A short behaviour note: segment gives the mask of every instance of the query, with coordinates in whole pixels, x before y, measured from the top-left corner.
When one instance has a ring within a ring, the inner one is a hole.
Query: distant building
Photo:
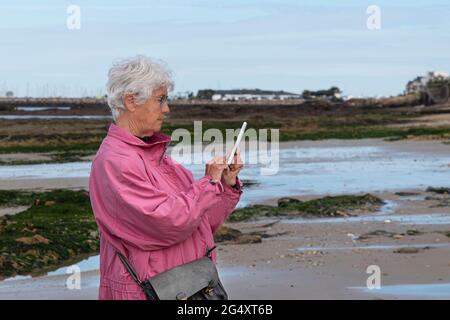
[[[449,80],[449,74],[445,72],[440,72],[430,71],[424,76],[419,76],[412,80],[407,83],[405,91],[406,94],[416,93],[420,93],[425,91],[425,88],[428,83],[428,82],[433,81],[445,80]]]
[[[7,97],[14,97],[14,95],[13,91],[7,91],[5,95]]]
[[[257,101],[266,100],[278,100],[301,99],[303,95],[282,91],[275,91],[255,89],[236,89],[234,90],[200,90],[197,97],[201,96],[202,97],[209,98],[214,101],[240,101],[244,100],[249,101],[253,100]]]

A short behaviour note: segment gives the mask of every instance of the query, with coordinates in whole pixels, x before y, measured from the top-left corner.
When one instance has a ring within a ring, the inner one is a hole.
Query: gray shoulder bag
[[[134,269],[126,257],[117,251],[118,256],[133,279],[144,291],[148,300],[228,300],[227,294],[219,278],[217,270],[211,258],[210,253],[215,247],[211,249],[207,248],[206,256],[185,264],[170,269],[144,281],[141,281]]]

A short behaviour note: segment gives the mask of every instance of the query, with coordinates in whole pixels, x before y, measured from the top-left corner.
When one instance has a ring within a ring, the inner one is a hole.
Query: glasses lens
[[[162,96],[159,101],[160,102],[160,106],[161,108],[163,107],[166,102],[167,104],[168,98],[168,96]]]

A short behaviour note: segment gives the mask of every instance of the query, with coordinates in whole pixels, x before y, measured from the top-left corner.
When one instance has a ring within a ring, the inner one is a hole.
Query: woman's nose
[[[162,112],[163,114],[171,112],[170,111],[169,104],[166,102],[163,107],[162,110]]]

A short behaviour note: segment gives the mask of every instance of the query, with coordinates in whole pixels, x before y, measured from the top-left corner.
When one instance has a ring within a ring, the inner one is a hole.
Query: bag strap
[[[140,280],[136,272],[127,258],[117,251],[117,253],[120,259],[127,270],[133,279],[143,290],[148,299],[155,300],[159,300],[159,298],[151,283],[149,281],[145,281],[144,283]]]
[[[136,272],[126,257],[124,256],[119,252],[117,252],[118,255],[123,264],[134,280],[140,287],[143,287],[142,282],[139,278]]]
[[[210,249],[207,245],[206,252],[205,256],[206,256],[211,259],[212,259],[211,253],[215,248],[216,250],[216,245],[215,245],[211,248]]]

